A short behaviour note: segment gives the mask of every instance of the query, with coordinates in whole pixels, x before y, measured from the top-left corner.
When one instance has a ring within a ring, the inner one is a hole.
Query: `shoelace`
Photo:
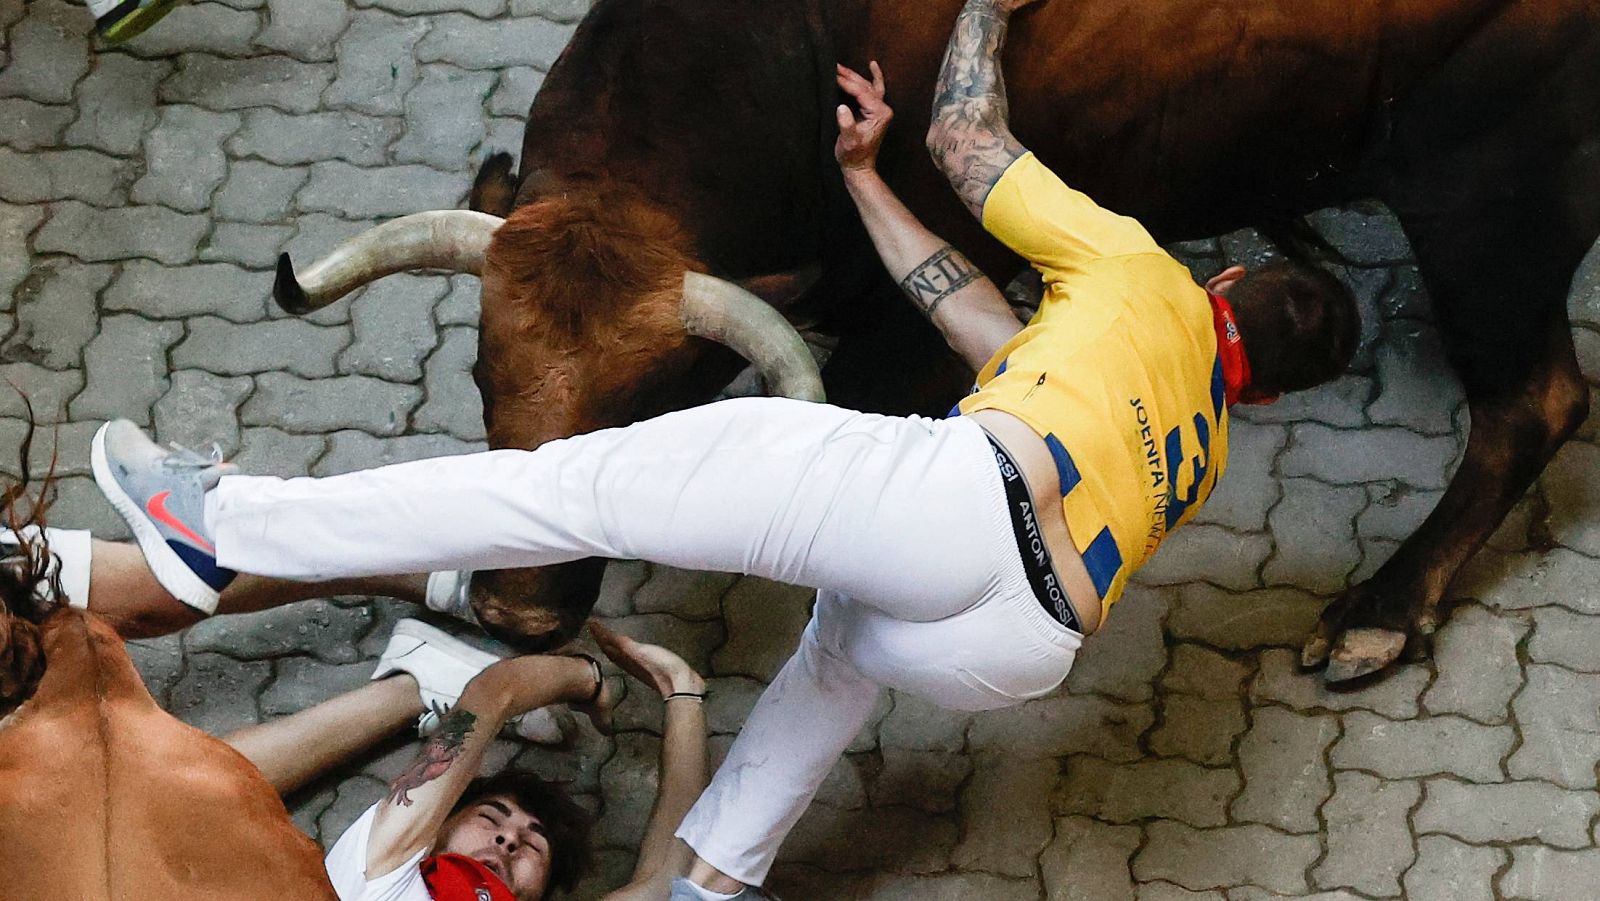
[[[224,464],[222,449],[219,443],[213,441],[204,454],[174,442],[169,442],[168,447],[171,452],[161,460],[163,467],[175,469],[204,469]]]

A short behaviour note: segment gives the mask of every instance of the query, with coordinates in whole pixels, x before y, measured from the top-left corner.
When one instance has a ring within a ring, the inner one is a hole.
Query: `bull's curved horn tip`
[[[274,300],[283,311],[292,315],[303,315],[312,311],[309,300],[297,279],[290,256],[286,253],[281,253],[278,258],[273,290]]]

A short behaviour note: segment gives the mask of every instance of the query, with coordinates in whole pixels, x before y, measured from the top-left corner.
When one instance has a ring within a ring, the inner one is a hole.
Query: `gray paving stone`
[[[1438,503],[1443,491],[1419,491],[1392,480],[1366,485],[1370,505],[1357,516],[1356,531],[1364,539],[1376,538],[1401,541],[1409,537]]]
[[[651,565],[638,561],[610,561],[603,576],[599,595],[594,610],[596,615],[608,617],[621,617],[635,612],[632,597],[649,576]]]
[[[739,674],[769,682],[798,646],[800,636],[811,616],[814,593],[808,590],[747,577],[729,591],[722,608],[726,620],[727,642],[711,656],[713,671],[720,675]]]
[[[1571,893],[1574,887],[1600,885],[1600,848],[1577,851],[1562,851],[1535,845],[1511,848],[1512,864],[1501,885],[1509,897],[1535,899],[1542,901],[1564,901],[1573,897]]]
[[[1408,320],[1401,323],[1391,323],[1385,339],[1375,353],[1380,391],[1367,413],[1375,423],[1400,426],[1426,434],[1449,435],[1454,433],[1453,413],[1464,400],[1459,381],[1452,375],[1437,332]]]
[[[162,707],[167,706],[171,688],[180,678],[184,666],[183,649],[177,635],[130,640],[125,643],[125,648],[151,694]]]
[[[1272,540],[1263,534],[1244,534],[1219,526],[1200,524],[1191,524],[1171,534],[1151,560],[1133,577],[1144,585],[1172,585],[1203,581],[1234,590],[1246,590],[1259,587],[1261,567],[1272,552]]]
[[[511,0],[511,11],[513,16],[537,16],[551,21],[565,23],[574,23],[580,20],[590,7],[592,0]]]
[[[1549,506],[1548,526],[1556,542],[1590,556],[1600,556],[1600,524],[1587,514],[1600,503],[1600,486],[1590,477],[1600,463],[1600,447],[1582,442],[1568,442],[1556,454],[1540,478],[1539,484]]]
[[[1130,872],[1129,860],[1142,841],[1140,829],[1129,826],[1113,826],[1082,817],[1066,817],[1055,820],[1055,837],[1039,859],[1048,901],[1136,901],[1135,889]]]
[[[1410,246],[1396,219],[1388,213],[1372,213],[1356,209],[1339,209],[1331,208],[1318,211],[1307,218],[1311,225],[1338,250],[1347,261],[1362,266],[1382,266],[1406,262],[1412,258]]]
[[[14,203],[33,203],[52,200],[79,200],[99,206],[119,206],[126,202],[127,194],[125,186],[133,170],[131,162],[88,150],[67,150],[20,153],[0,146],[0,199]]]
[[[1365,774],[1344,772],[1336,774],[1334,794],[1322,811],[1326,821],[1327,854],[1311,874],[1318,887],[1325,889],[1349,888],[1368,896],[1395,897],[1401,894],[1400,876],[1413,864],[1416,856],[1406,816],[1421,797],[1421,787],[1415,782],[1386,782]]]
[[[724,627],[720,622],[692,623],[664,614],[637,614],[629,617],[606,621],[605,625],[638,641],[670,647],[700,672],[709,672],[708,660],[713,650],[723,643]]]
[[[417,58],[422,62],[448,62],[468,69],[500,69],[512,66],[530,66],[546,71],[574,32],[574,27],[534,18],[507,19],[490,22],[459,14],[446,13],[434,17],[434,26],[417,46]]]
[[[1547,845],[1572,850],[1592,847],[1591,821],[1600,810],[1600,798],[1593,792],[1571,792],[1543,782],[1517,782],[1494,785],[1465,784],[1446,779],[1431,779],[1426,782],[1424,800],[1414,815],[1414,829],[1420,834],[1443,833],[1473,844],[1535,840]]]
[[[1167,623],[1168,630],[1178,638],[1202,643],[1226,650],[1246,650],[1268,645],[1298,645],[1316,622],[1323,605],[1316,597],[1297,590],[1277,588],[1234,593],[1199,583],[1184,587]]]
[[[1254,229],[1244,229],[1219,236],[1220,249],[1228,265],[1243,265],[1252,270],[1268,263],[1284,259],[1274,244]]]
[[[98,329],[97,296],[112,278],[113,267],[52,261],[34,268],[16,296],[13,332],[0,348],[0,360],[33,362],[52,370],[81,366],[83,349]]]
[[[135,312],[147,317],[173,319],[212,314],[237,323],[257,322],[263,318],[272,280],[270,273],[254,273],[229,264],[203,264],[172,268],[144,261],[133,261],[123,265],[118,276],[104,294],[103,303],[106,310]]]
[[[1026,878],[1033,876],[1039,856],[1051,839],[1050,795],[1060,773],[1057,762],[1046,759],[1025,759],[999,754],[978,756],[974,762],[974,776],[961,794],[963,836],[952,852],[952,862],[958,868]]]
[[[50,524],[61,528],[90,530],[94,536],[108,540],[125,540],[131,537],[125,524],[104,498],[91,477],[66,477],[57,482],[58,497],[50,512]]]
[[[985,712],[976,716],[968,734],[970,748],[1003,751],[1021,756],[1059,757],[1077,753],[1091,754],[1113,762],[1131,762],[1143,756],[1137,746],[1138,738],[1153,723],[1153,714],[1148,706],[1124,704],[1093,696],[1057,696],[1028,702],[1001,710]]]
[[[413,51],[429,27],[426,20],[418,18],[402,18],[379,12],[363,11],[354,14],[350,25],[338,42],[337,74],[324,96],[324,103],[335,108],[349,108],[376,115],[400,115],[403,111],[403,97],[416,82],[418,69]]]
[[[44,210],[35,206],[16,206],[0,203],[0,309],[9,311],[12,307],[14,290],[27,278],[32,263],[28,246],[28,237],[45,218]]]
[[[261,25],[258,15],[254,12],[237,9],[220,3],[193,3],[177,7],[163,20],[160,29],[152,29],[127,45],[129,50],[141,56],[169,58],[180,53],[200,52],[228,56],[240,56],[251,52],[250,41]]]
[[[1152,697],[1152,684],[1167,662],[1167,652],[1163,641],[1162,624],[1169,611],[1171,592],[1131,585],[1100,629],[1087,638],[1076,656],[1066,683],[1067,690],[1075,694],[1101,694],[1128,701],[1142,701]]]
[[[1135,763],[1119,765],[1082,755],[1069,759],[1058,792],[1057,813],[1080,814],[1113,823],[1134,823],[1153,820],[1182,822],[1197,827],[1221,826],[1228,822],[1228,802],[1241,789],[1240,775],[1231,768],[1210,768],[1179,760],[1142,760]]]
[[[266,56],[241,59],[226,59],[196,54],[186,54],[180,57],[179,71],[161,84],[159,95],[162,101],[193,104],[209,109],[227,111],[253,106],[267,106],[293,113],[308,113],[317,109],[321,93],[333,79],[332,66],[310,66],[279,56]]]
[[[1272,472],[1275,459],[1288,441],[1288,430],[1280,425],[1261,425],[1238,418],[1230,422],[1228,436],[1229,445],[1226,472],[1210,498],[1195,516],[1194,525],[1209,523],[1223,526],[1239,532],[1259,532],[1265,529],[1268,512],[1280,496],[1280,487]]]
[[[892,692],[893,708],[883,719],[879,727],[880,743],[887,754],[888,749],[948,752],[952,753],[964,750],[966,743],[966,733],[973,720],[973,714],[940,708],[927,701],[899,692]]]
[[[600,770],[601,791],[604,802],[604,815],[599,822],[596,837],[606,845],[636,848],[648,819],[658,787],[659,771],[660,739],[654,736],[631,733],[616,736],[616,753]]]
[[[1335,768],[1366,770],[1391,779],[1403,779],[1438,774],[1451,774],[1477,782],[1502,782],[1505,777],[1500,763],[1515,744],[1514,731],[1507,726],[1484,726],[1455,716],[1443,716],[1396,722],[1360,710],[1345,716],[1344,734],[1332,750],[1331,759]]]
[[[1243,681],[1251,675],[1251,667],[1249,663],[1224,656],[1212,650],[1195,645],[1181,644],[1172,649],[1171,664],[1161,677],[1160,684],[1164,691],[1188,694],[1211,700],[1232,700],[1241,697]]]
[[[213,735],[221,735],[258,722],[257,698],[271,676],[271,664],[265,661],[242,662],[214,653],[188,653],[187,669],[172,690],[168,711],[187,723]]]
[[[1432,320],[1431,301],[1422,282],[1416,265],[1408,264],[1393,268],[1393,282],[1381,299],[1383,315],[1387,318],[1393,319],[1406,318],[1424,320]]]
[[[451,290],[435,310],[436,321],[442,326],[458,325],[476,328],[479,322],[480,311],[479,302],[479,285],[477,279],[470,276],[459,275],[451,278]]]
[[[74,109],[67,107],[46,105],[19,98],[0,99],[0,144],[18,151],[30,151],[53,147],[59,143],[68,124],[74,117]]]
[[[299,59],[325,61],[334,59],[334,42],[344,30],[349,18],[349,6],[341,0],[267,0],[267,25],[253,41],[256,45],[284,52]]]
[[[312,163],[310,181],[300,192],[297,199],[300,209],[360,217],[398,216],[430,210],[455,208],[466,194],[465,174],[448,174],[417,165],[394,166],[378,169],[364,169],[339,161]]]
[[[163,442],[176,442],[191,448],[205,449],[215,442],[228,457],[240,447],[236,411],[254,385],[248,378],[227,378],[192,370],[182,370],[171,373],[171,388],[154,406],[154,421],[157,439]]]
[[[1499,527],[1488,539],[1486,546],[1502,553],[1514,553],[1528,550],[1531,545],[1529,538],[1531,526],[1536,518],[1542,518],[1543,511],[1536,508],[1536,495],[1530,494],[1513,506]]]
[[[1219,891],[1194,892],[1166,881],[1156,881],[1139,885],[1138,901],[1227,901],[1226,897]]]
[[[340,431],[332,434],[327,452],[313,468],[313,475],[325,476],[396,463],[467,453],[475,449],[447,436],[411,434],[388,438],[375,437],[363,431]]]
[[[733,735],[739,731],[765,687],[764,683],[741,677],[720,677],[707,680],[707,695],[705,706],[708,729],[714,734]],[[650,698],[659,704],[660,699],[655,692],[647,690],[641,685],[630,683],[630,697],[636,693]],[[651,731],[660,731],[663,716],[658,710],[651,725]]]
[[[980,898],[995,901],[1031,901],[1038,897],[1038,885],[1031,879],[1009,879],[981,873],[953,873],[933,876],[901,876],[885,875],[874,878],[860,896],[874,901],[961,901],[965,899]]]
[[[1246,421],[1254,424],[1283,423],[1298,423],[1311,420],[1342,428],[1359,428],[1367,424],[1364,408],[1373,392],[1373,385],[1370,379],[1354,375],[1347,375],[1332,382],[1308,390],[1290,393],[1270,405],[1260,406],[1235,406],[1229,411],[1230,420]]]
[[[56,423],[67,420],[67,403],[83,389],[85,382],[84,372],[80,369],[53,371],[30,362],[0,364],[0,381],[14,385],[30,400],[35,419],[41,423]],[[25,406],[17,392],[0,389],[0,415],[19,418],[26,416]]]
[[[443,329],[440,343],[425,363],[424,384],[426,399],[415,415],[414,424],[419,430],[444,431],[464,440],[483,441],[486,435],[481,399],[471,373],[477,354],[477,334],[475,330],[459,328]]]
[[[275,266],[278,255],[285,242],[293,236],[293,226],[279,226],[224,222],[218,222],[200,247],[199,256],[203,262],[226,262],[253,269],[268,270]]]
[[[1600,672],[1600,620],[1587,616],[1580,616],[1562,608],[1549,607],[1536,609],[1531,612],[1533,633],[1528,645],[1528,654],[1532,661],[1556,664],[1571,670],[1590,673]]]
[[[141,60],[118,54],[101,53],[96,56],[94,69],[83,81],[78,90],[77,104],[79,115],[66,130],[65,139],[68,143],[92,147],[109,153],[126,156],[139,154],[144,135],[157,121],[156,90],[158,83],[173,71],[174,66],[166,60]]]
[[[891,867],[898,873],[914,875],[941,872],[948,869],[951,851],[957,840],[957,827],[953,819],[903,807],[845,810],[814,803],[798,821],[785,846],[785,859],[792,861],[818,864],[838,873]]]
[[[1308,889],[1305,872],[1321,853],[1316,836],[1288,836],[1257,824],[1200,830],[1175,822],[1157,821],[1148,826],[1146,844],[1133,858],[1132,873],[1139,882],[1162,879],[1195,891],[1251,883],[1285,894],[1305,893]]]
[[[69,409],[74,418],[128,418],[141,425],[149,425],[151,407],[168,389],[167,351],[182,337],[182,327],[179,323],[153,321],[130,315],[114,315],[102,318],[100,332],[86,347],[84,356],[87,387],[72,400]]]
[[[1239,698],[1214,700],[1173,693],[1163,699],[1161,722],[1149,738],[1150,749],[1161,756],[1179,756],[1198,763],[1215,766],[1226,765],[1232,761],[1232,749],[1235,739],[1248,728]]]
[[[1365,488],[1351,486],[1332,486],[1308,479],[1285,479],[1282,483],[1283,498],[1268,516],[1276,549],[1261,571],[1262,577],[1268,584],[1288,585],[1322,593],[1334,592],[1347,586],[1349,575],[1360,561],[1361,551],[1355,540],[1354,520],[1368,503]]]
[[[243,222],[274,223],[287,218],[293,196],[308,178],[308,172],[299,168],[284,168],[252,160],[240,160],[230,163],[227,181],[215,196],[213,208],[217,217]],[[279,115],[270,111],[252,111],[246,115],[244,127],[247,131],[258,117]],[[244,137],[242,132],[229,144],[236,147]]]
[[[386,162],[388,147],[402,131],[398,120],[373,117],[354,112],[319,112],[302,115],[291,115],[272,109],[251,109],[245,114],[243,126],[227,146],[234,156],[256,157],[281,166],[295,166],[338,158],[361,165],[380,166]],[[285,184],[274,184],[275,198],[286,206],[295,189]],[[297,169],[295,188],[304,184],[308,172]]]
[[[395,161],[402,163],[421,163],[436,169],[465,170],[471,162],[470,151],[482,141],[485,134],[484,103],[494,86],[497,77],[494,73],[469,71],[446,65],[430,65],[423,68],[421,80],[406,97],[405,133],[393,148]]]
[[[285,657],[274,662],[274,676],[262,694],[260,703],[263,716],[269,718],[289,715],[363,686],[370,680],[373,668],[370,663],[332,664],[315,659],[302,657]]]
[[[520,152],[526,128],[522,118],[496,117],[489,120],[485,137],[474,156],[473,167],[475,171],[477,165],[492,152],[503,151],[511,153],[514,158],[520,159]],[[517,115],[526,116],[526,109]]]
[[[544,81],[544,72],[530,67],[511,67],[500,72],[498,82],[488,104],[488,112],[495,116],[524,117],[529,112],[533,99]],[[509,147],[502,149],[513,150],[517,148]]]
[[[50,217],[34,236],[34,247],[37,252],[62,252],[89,262],[147,257],[171,265],[187,263],[194,259],[199,242],[208,229],[206,217],[179,213],[159,206],[132,206],[114,209],[99,209],[71,200],[50,205]]]
[[[336,799],[337,791],[335,785],[312,792],[306,790],[298,792],[284,799],[295,826],[315,840],[321,841],[318,825],[318,821],[326,812]],[[327,839],[329,848],[338,836],[331,836]]]
[[[72,101],[73,87],[89,69],[88,45],[84,36],[93,24],[80,7],[66,3],[36,0],[28,5],[28,16],[11,29],[7,46],[10,58],[8,64],[0,68],[0,97],[19,96],[45,103],[68,103]]]
[[[364,374],[398,382],[417,382],[423,377],[423,361],[435,348],[439,339],[433,323],[432,308],[442,298],[448,287],[444,279],[396,275],[374,283],[351,306],[350,313],[355,339],[339,354],[338,367],[341,372]]]
[[[908,805],[932,813],[944,813],[954,810],[961,785],[973,774],[973,762],[967,755],[937,751],[904,750],[885,747],[881,753],[883,766],[870,788],[870,799],[873,806]]]
[[[1530,627],[1526,619],[1513,615],[1497,615],[1480,606],[1474,605],[1452,611],[1450,618],[1434,638],[1434,659],[1439,675],[1423,697],[1424,706],[1432,714],[1454,713],[1482,723],[1497,724],[1505,721],[1508,703],[1523,681],[1516,648]]]
[[[240,126],[241,117],[233,113],[215,113],[189,106],[165,106],[161,109],[158,125],[145,136],[144,144],[146,164],[145,174],[133,185],[132,199],[140,203],[156,203],[186,212],[198,212],[210,208],[212,193],[226,177],[227,163],[221,144]]]
[[[1514,779],[1542,779],[1573,789],[1594,789],[1596,785],[1596,767],[1600,762],[1600,676],[1576,673],[1556,666],[1532,664],[1527,667],[1527,684],[1512,703],[1512,710],[1523,741],[1508,762],[1508,771]]]
[[[642,613],[669,613],[688,620],[707,620],[721,616],[725,601],[742,605],[762,605],[775,602],[788,608],[794,606],[797,601],[808,609],[814,593],[806,589],[784,585],[755,577],[741,577],[736,574],[682,570],[672,567],[657,565],[650,567],[650,576],[638,589],[633,598],[633,608]],[[729,594],[737,581],[740,589],[736,596]],[[783,644],[782,637],[790,633],[784,632],[776,643]]]
[[[1413,488],[1442,488],[1457,455],[1456,440],[1451,437],[1425,437],[1405,429],[1387,428],[1370,428],[1358,431],[1328,428],[1319,424],[1309,423],[1292,427],[1290,445],[1279,459],[1280,473],[1285,476],[1306,476],[1334,484],[1399,481]]]
[[[1245,783],[1243,791],[1231,802],[1230,815],[1237,821],[1261,823],[1291,832],[1309,833],[1320,830],[1318,811],[1333,790],[1325,760],[1326,751],[1339,735],[1339,723],[1334,717],[1300,715],[1276,708],[1261,708],[1253,711],[1253,724],[1239,745],[1239,759]]]
[[[420,400],[420,391],[412,386],[397,385],[363,376],[349,376],[309,380],[278,371],[257,376],[257,390],[242,409],[241,422],[246,425],[274,426],[285,431],[302,434],[347,429],[355,429],[382,436],[396,435],[404,430],[407,416]]]
[[[1325,267],[1349,287],[1356,299],[1359,322],[1357,348],[1350,365],[1351,371],[1366,374],[1372,373],[1375,367],[1375,356],[1380,347],[1384,321],[1382,304],[1384,298],[1393,285],[1393,270],[1389,268],[1371,269],[1330,265]]]
[[[93,433],[102,424],[97,421],[57,423],[44,427],[35,427],[30,463],[33,475],[41,477],[53,468],[56,475],[90,475],[90,443]],[[20,475],[20,461],[18,453],[28,430],[25,419],[0,419],[0,449],[0,472],[15,477]]]
[[[292,477],[308,474],[316,460],[324,453],[327,442],[321,435],[295,435],[273,428],[246,428],[240,432],[241,449],[232,459],[243,472],[254,475],[275,475],[281,477]]]
[[[1496,901],[1497,897],[1493,884],[1494,877],[1506,860],[1506,853],[1503,849],[1468,845],[1445,836],[1430,835],[1421,837],[1417,842],[1417,857],[1415,865],[1406,872],[1403,882],[1406,897],[1414,901]]]
[[[1546,552],[1531,551],[1523,553],[1503,554],[1485,550],[1472,557],[1459,574],[1451,589],[1453,595],[1473,598],[1488,606],[1506,610],[1517,610],[1557,605],[1581,614],[1600,615],[1600,561],[1562,548],[1556,548]]]
[[[189,320],[187,337],[174,348],[171,359],[174,366],[196,368],[223,375],[241,375],[272,371],[286,371],[308,378],[332,376],[336,370],[335,358],[349,342],[348,332],[340,327],[320,327],[301,320],[278,320],[247,325],[234,324],[215,317],[203,316]]]
[[[364,776],[357,776],[341,781],[337,788],[337,797],[318,819],[318,832],[329,846],[368,809],[386,796],[388,789],[387,784],[377,779]]]
[[[362,7],[378,7],[406,16],[415,16],[432,13],[465,12],[484,19],[495,19],[501,17],[507,9],[506,0],[356,0],[356,5]]]
[[[1364,901],[1364,897],[1345,890],[1339,890],[1328,892],[1318,892],[1307,894],[1284,895],[1268,891],[1255,886],[1244,886],[1228,892],[1229,901],[1273,901],[1291,896],[1299,901]]]

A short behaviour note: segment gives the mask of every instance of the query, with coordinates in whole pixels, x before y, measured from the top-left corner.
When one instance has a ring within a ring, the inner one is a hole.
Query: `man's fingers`
[[[842,131],[848,130],[855,125],[855,120],[853,115],[848,106],[841,104],[836,109],[836,118],[839,129]]]
[[[878,63],[874,60],[869,63],[869,68],[873,76],[872,85],[875,90],[881,95],[885,91],[886,81],[882,71]]]

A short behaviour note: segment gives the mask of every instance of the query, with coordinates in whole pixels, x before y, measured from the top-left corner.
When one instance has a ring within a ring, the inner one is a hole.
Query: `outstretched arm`
[[[999,58],[1011,13],[1033,0],[967,0],[956,22],[937,83],[926,147],[971,213],[982,222],[984,203],[991,189],[1008,167],[1027,151],[1008,129],[1009,110]]]
[[[956,249],[924,227],[883,182],[875,167],[877,150],[894,114],[884,99],[886,87],[883,73],[874,61],[871,81],[843,66],[836,67],[839,86],[856,100],[861,111],[859,120],[846,105],[836,109],[840,133],[835,152],[846,185],[885,268],[922,313],[940,330],[949,345],[975,372],[981,369],[999,348],[1022,328],[998,288]]]

